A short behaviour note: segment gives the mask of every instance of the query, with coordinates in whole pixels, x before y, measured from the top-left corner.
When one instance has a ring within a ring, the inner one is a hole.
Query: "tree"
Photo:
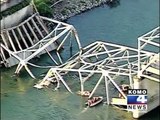
[[[53,11],[51,7],[50,8],[51,2],[50,0],[34,0],[34,3],[37,9],[40,14],[41,15],[49,17],[50,17],[54,16],[52,14]]]

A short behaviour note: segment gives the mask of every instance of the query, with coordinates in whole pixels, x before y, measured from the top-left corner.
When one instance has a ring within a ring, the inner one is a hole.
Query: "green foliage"
[[[5,10],[1,12],[0,13],[0,19],[2,19],[2,18],[12,14],[21,9],[28,5],[29,5],[30,1],[31,0],[25,0],[20,3]]]
[[[51,0],[34,0],[34,2],[40,14],[44,16],[51,17],[52,16],[52,12],[53,10],[49,7],[51,4],[52,3]],[[12,14],[16,12],[21,9],[30,4],[31,0],[25,0],[20,3],[5,10],[1,12],[0,13],[0,19],[2,19],[2,18]]]
[[[43,3],[50,4],[52,3],[51,0],[34,0],[35,5],[36,4],[39,4],[43,2]]]
[[[34,0],[34,3],[39,13],[44,16],[51,17],[52,15],[52,9],[50,8],[51,2],[50,0]]]

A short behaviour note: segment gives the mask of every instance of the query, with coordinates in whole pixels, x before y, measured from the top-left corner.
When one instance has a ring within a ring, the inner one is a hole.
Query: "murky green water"
[[[47,88],[42,90],[38,90],[32,87],[33,85],[37,80],[30,79],[29,77],[24,75],[20,77],[10,76],[7,74],[11,74],[15,71],[11,70],[7,70],[7,71],[2,72],[1,83],[1,115],[1,119],[4,120],[58,120],[120,120],[124,118],[125,119],[131,119],[131,115],[124,112],[103,104],[100,105],[95,108],[90,108],[86,110],[84,109],[85,107],[84,102],[85,104],[86,99],[79,96],[75,94],[71,94],[62,86],[60,90],[59,91],[55,91],[54,92],[52,88]],[[77,81],[75,76],[71,78],[71,82],[69,82],[73,89],[71,89],[75,92],[79,89],[79,85]]]
[[[60,91],[55,91],[51,88],[47,88],[42,90],[38,90],[32,87],[36,82],[42,78],[38,76],[48,70],[40,70],[36,68],[31,68],[35,75],[36,73],[37,79],[35,80],[31,79],[25,71],[22,71],[19,77],[13,76],[14,70],[15,72],[15,67],[8,69],[1,69],[1,119],[4,120],[131,120],[133,119],[130,113],[118,110],[110,106],[102,104],[94,108],[90,108],[84,111],[84,107],[85,98],[80,97],[75,94],[71,94],[67,92],[65,88],[61,87]],[[78,31],[81,42],[84,46],[88,44],[97,40],[102,40],[126,45],[136,47],[137,45],[137,37],[153,28],[158,26],[159,22],[159,6],[158,0],[121,0],[120,5],[115,8],[110,8],[106,6],[97,8],[74,17],[68,20],[67,22],[74,25]],[[147,115],[141,118],[143,120],[159,120],[159,108]],[[72,87],[73,91],[75,92],[79,89],[79,85],[75,77],[69,77],[69,82]],[[50,59],[43,56],[39,62],[46,63],[50,63]]]

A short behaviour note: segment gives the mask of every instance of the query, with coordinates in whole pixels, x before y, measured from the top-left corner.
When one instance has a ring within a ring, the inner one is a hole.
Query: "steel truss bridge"
[[[109,43],[107,42],[97,41],[83,48],[76,54],[66,62],[62,65],[51,68],[41,82],[33,87],[42,88],[46,85],[48,85],[53,81],[58,81],[57,88],[59,87],[60,83],[64,84],[64,85],[68,91],[72,93],[71,87],[67,83],[68,80],[64,79],[66,75],[72,73],[78,74],[78,76],[80,83],[80,89],[82,92],[87,88],[84,88],[84,84],[90,80],[92,80],[93,75],[97,75],[96,74],[100,76],[97,80],[96,84],[91,93],[89,97],[90,98],[92,97],[95,92],[102,81],[104,81],[106,90],[106,93],[107,103],[110,104],[109,91],[109,87],[111,83],[126,100],[126,96],[120,88],[119,85],[115,79],[120,76],[125,76],[128,81],[130,88],[134,88],[133,83],[133,77],[137,76],[140,79],[144,77],[149,78],[155,81],[159,82],[159,71],[158,67],[154,67],[153,65],[159,66],[159,46],[160,48],[159,40],[159,36],[160,36],[159,32],[160,28],[158,27],[153,30],[138,38],[138,49],[120,45]],[[149,72],[154,74],[153,76],[146,74],[146,72]]]
[[[116,78],[123,76],[132,90],[140,87],[134,84],[136,79],[141,80],[145,78],[155,81],[159,83],[160,71],[159,73],[160,63],[159,53],[160,43],[159,39],[160,35],[160,26],[147,33],[143,35],[138,38],[138,47],[134,48],[102,41],[97,41],[86,46],[87,47],[82,48],[78,35],[74,27],[71,25],[61,22],[45,17],[39,15],[39,13],[35,13],[26,20],[14,27],[1,30],[0,41],[1,41],[0,46],[1,51],[0,56],[1,63],[6,67],[10,67],[18,64],[15,74],[19,74],[23,67],[25,68],[31,77],[35,78],[32,72],[28,67],[28,65],[35,67],[44,68],[50,68],[45,77],[34,86],[39,89],[49,86],[52,82],[57,82],[57,85],[55,89],[59,88],[62,83],[69,92],[73,93],[72,88],[69,84],[69,80],[65,76],[72,74],[76,74],[79,81],[78,84],[80,84],[80,91],[82,92],[88,89],[85,85],[88,82],[94,79],[95,75],[97,76],[96,78],[95,85],[91,91],[89,98],[91,98],[95,93],[100,84],[103,83],[105,87],[105,92],[106,100],[107,104],[112,104],[113,102],[110,97],[112,93],[111,93],[109,89],[112,85],[123,97],[123,101],[127,99],[126,95],[120,87],[121,83]],[[43,54],[47,53],[48,55],[55,64],[55,66],[40,66],[30,62],[30,60]],[[68,42],[71,49],[74,44],[74,48],[78,48],[78,52],[70,58],[65,62],[62,60],[60,50]],[[55,50],[56,58],[52,56],[50,51]],[[139,113],[134,115],[139,117]]]
[[[1,43],[0,44],[0,49],[1,51],[0,56],[1,64],[4,64],[5,67],[10,67],[15,65],[18,64],[17,68],[15,72],[17,74],[19,74],[20,70],[24,67],[30,75],[31,77],[35,78],[28,66],[29,65],[36,67],[47,68],[47,66],[39,66],[34,64],[30,62],[30,60],[41,55],[45,53],[49,54],[48,55],[51,59],[56,65],[61,64],[63,63],[62,59],[60,55],[60,50],[66,42],[67,40],[70,45],[71,45],[74,40],[76,41],[73,43],[77,43],[77,48],[81,49],[81,45],[76,31],[74,27],[71,25],[61,22],[45,17],[39,15],[39,13],[35,13],[27,19],[18,25],[11,28],[8,28],[1,30],[0,39]],[[57,55],[58,61],[49,53],[53,50],[55,50]]]

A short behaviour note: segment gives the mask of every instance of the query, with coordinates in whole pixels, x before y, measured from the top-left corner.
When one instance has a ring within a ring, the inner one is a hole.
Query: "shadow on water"
[[[109,106],[101,104],[93,108],[86,109],[84,113],[78,114],[84,110],[84,104],[86,100],[75,94],[71,94],[67,92],[63,85],[58,91],[53,91],[52,87],[41,90],[40,91],[33,88],[34,83],[40,79],[40,75],[46,73],[47,69],[42,69],[34,68],[30,66],[32,72],[38,79],[34,80],[30,77],[24,68],[21,72],[19,76],[13,76],[16,66],[9,69],[0,68],[1,76],[1,119],[4,120],[134,120],[131,114]],[[108,7],[101,8],[101,7],[71,18],[68,22],[72,24],[76,27],[84,46],[89,43],[95,41],[95,39],[106,40],[110,40],[109,42],[119,43],[131,46],[136,46],[135,40],[137,36],[145,32],[159,23],[157,18],[159,18],[157,10],[158,8],[158,3],[153,1],[151,5],[150,0],[129,1],[127,0],[115,0],[107,6],[111,8],[118,7],[115,9],[108,9]],[[138,120],[159,120],[159,107],[141,118]],[[68,76],[69,81],[66,82],[69,83],[69,86],[73,86],[72,90],[76,92],[79,88],[79,84],[77,84],[77,78],[74,73],[74,77]],[[40,59],[34,61],[38,64],[43,63],[43,65],[50,65],[54,63],[46,55],[42,55]],[[105,91],[102,84],[95,93],[97,94],[104,94]],[[96,82],[92,81],[93,83],[88,82],[84,85],[88,88],[93,88]],[[67,57],[69,57],[69,52],[65,49],[62,53]]]
[[[114,8],[120,5],[120,0],[109,0],[105,3],[111,8]]]
[[[156,120],[160,120],[160,114],[159,114],[160,113],[160,106],[158,106],[158,107],[151,111],[149,113],[141,117],[141,118],[138,119],[138,120],[153,120],[153,118]],[[154,117],[153,117],[154,116]]]

